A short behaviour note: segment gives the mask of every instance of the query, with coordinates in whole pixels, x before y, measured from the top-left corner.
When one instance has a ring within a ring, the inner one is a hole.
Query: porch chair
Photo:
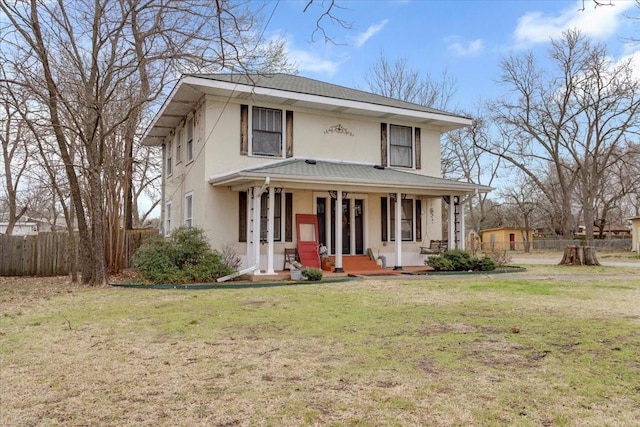
[[[299,256],[297,250],[297,248],[285,248],[284,253],[284,257],[283,270],[287,270],[287,265],[289,265],[289,269],[294,262],[299,262]]]

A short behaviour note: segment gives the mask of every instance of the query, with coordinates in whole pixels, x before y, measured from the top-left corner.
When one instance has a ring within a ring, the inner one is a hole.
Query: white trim
[[[170,95],[170,99],[174,96],[179,86],[183,84],[222,89],[237,93],[245,93],[259,95],[264,95],[277,98],[308,102],[316,104],[365,110],[387,114],[392,114],[401,115],[414,118],[436,120],[467,126],[472,124],[472,120],[464,117],[433,112],[425,112],[406,108],[396,107],[370,103],[362,101],[348,100],[317,95],[294,92],[276,89],[267,88],[246,84],[226,82],[218,80],[192,76],[187,76],[182,78],[178,85]],[[164,105],[159,114],[163,113]]]

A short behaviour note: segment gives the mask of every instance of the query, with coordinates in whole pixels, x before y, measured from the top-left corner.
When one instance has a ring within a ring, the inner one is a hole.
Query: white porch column
[[[461,201],[460,204],[460,240],[459,249],[464,250],[466,249],[466,232],[465,227],[466,229],[465,220],[465,206],[466,204]]]
[[[355,255],[356,242],[355,223],[355,198],[352,197],[349,202],[350,204],[349,208],[350,216],[349,220],[350,228],[350,254]]]
[[[321,242],[328,248],[329,253],[330,253],[332,245],[331,221],[331,197],[325,198],[325,242]]]
[[[260,265],[260,257],[261,235],[261,187],[254,187],[253,192],[254,192],[253,203],[253,239],[254,261],[257,266],[256,270],[254,271],[254,275],[258,275],[261,274]]]
[[[247,268],[254,266],[256,263],[254,257],[255,257],[254,246],[253,223],[253,205],[254,189],[250,187],[247,191],[246,209],[247,213],[246,220],[247,239],[246,250]]]
[[[402,206],[402,202],[401,197],[402,195],[399,191],[396,195],[395,218],[395,239],[396,261],[396,265],[394,266],[394,270],[402,270]]]
[[[455,220],[455,196],[450,194],[449,199],[449,203],[448,210],[449,208],[448,217],[448,249],[456,249]]]
[[[336,250],[335,259],[335,272],[343,272],[342,236],[342,190],[338,190],[337,192],[336,204],[335,221],[336,239],[335,246]]]
[[[275,274],[274,267],[274,216],[275,194],[275,187],[269,187],[268,214],[267,251],[267,274]]]

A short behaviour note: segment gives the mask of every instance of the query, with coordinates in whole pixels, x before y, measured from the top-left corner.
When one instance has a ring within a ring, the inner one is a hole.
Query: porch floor
[[[355,270],[346,270],[340,274],[333,271],[323,271],[323,278],[327,279],[352,276],[350,277],[365,276],[399,276],[403,274],[409,274],[413,273],[435,271],[432,267],[424,265],[422,266],[406,266],[401,270],[394,270],[393,267],[369,269]],[[254,282],[271,281],[279,281],[290,280],[291,274],[289,270],[281,270],[272,275],[263,274],[250,276],[250,280]]]

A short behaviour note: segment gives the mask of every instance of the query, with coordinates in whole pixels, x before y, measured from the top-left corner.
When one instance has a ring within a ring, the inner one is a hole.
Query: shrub
[[[426,264],[432,267],[437,271],[450,271],[454,270],[453,263],[448,259],[442,256],[431,256],[426,260]]]
[[[495,270],[496,266],[496,264],[492,258],[486,255],[481,258],[476,258],[474,261],[474,266],[473,270],[478,271],[490,271]]]
[[[470,252],[455,249],[444,252],[442,255],[429,257],[426,261],[426,264],[438,271],[467,271],[471,270],[480,271],[490,271],[495,269],[495,263],[490,257],[486,256],[482,258],[476,258],[472,256]]]
[[[310,281],[318,281],[322,279],[323,275],[323,274],[322,270],[314,268],[306,268],[301,271],[301,275]]]
[[[496,267],[503,267],[509,263],[511,262],[511,256],[507,253],[506,249],[505,251],[499,251],[495,250],[491,252],[487,255],[494,261]]]
[[[233,272],[234,270],[225,264],[220,253],[211,249],[204,236],[203,230],[196,228],[180,228],[173,231],[169,237],[165,239],[159,236],[154,239],[150,239],[141,246],[133,257],[133,263],[143,278],[154,283],[181,283],[210,281]]]

